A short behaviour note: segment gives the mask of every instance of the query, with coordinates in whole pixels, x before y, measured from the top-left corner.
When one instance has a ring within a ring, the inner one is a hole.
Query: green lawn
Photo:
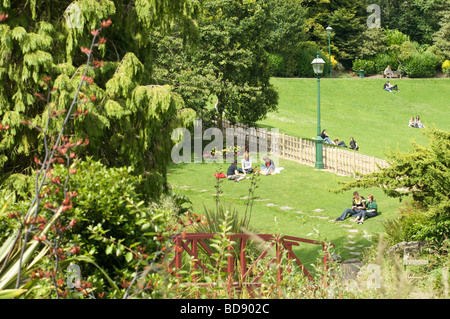
[[[355,224],[349,219],[341,223],[335,223],[329,222],[341,214],[344,209],[351,207],[352,191],[341,193],[330,192],[330,189],[338,188],[338,181],[346,181],[350,178],[337,176],[332,173],[323,171],[317,171],[313,168],[294,162],[280,159],[280,166],[285,168],[280,174],[269,176],[261,176],[255,195],[264,201],[254,201],[250,225],[257,233],[275,233],[311,239],[325,240],[333,243],[344,258],[351,258],[358,257],[350,252],[363,252],[365,247],[370,246],[370,241],[364,236],[381,232],[382,228],[381,223],[385,219],[395,217],[399,201],[386,197],[380,189],[360,190],[361,195],[366,197],[370,194],[374,195],[382,213],[375,218],[369,219],[362,225]],[[216,178],[212,175],[219,170],[225,172],[228,164],[223,164],[221,169],[219,164],[199,164],[192,163],[174,165],[170,167],[168,178],[173,187],[174,192],[186,195],[192,202],[194,213],[203,214],[204,207],[215,208]],[[250,181],[246,179],[238,183],[222,178],[221,188],[223,192],[220,200],[224,207],[237,208],[241,215],[245,212],[247,200],[242,197],[248,196]],[[316,245],[306,245],[296,252],[310,263],[318,256]],[[280,209],[286,206],[292,209]],[[345,247],[353,247],[353,250]]]
[[[411,140],[426,144],[426,139],[418,129],[408,127],[409,117],[419,115],[426,127],[433,126],[446,131],[450,130],[450,79],[409,79],[393,80],[400,88],[400,93],[390,93],[382,90],[384,79],[321,79],[321,90],[322,128],[326,128],[330,136],[348,142],[351,135],[359,143],[361,153],[383,158],[388,147],[406,152],[411,149]],[[363,225],[354,224],[348,219],[342,223],[332,223],[351,203],[353,190],[338,194],[328,191],[338,187],[338,181],[348,181],[350,177],[343,177],[294,162],[281,159],[279,165],[285,168],[279,175],[261,177],[255,194],[263,200],[254,202],[251,225],[257,233],[275,233],[313,239],[326,240],[336,245],[336,250],[344,259],[359,257],[371,243],[370,237],[383,231],[382,221],[397,216],[399,204],[398,200],[387,197],[380,189],[359,190],[362,196],[374,195],[382,214],[366,221]],[[288,79],[272,78],[273,83],[279,92],[279,111],[268,115],[258,126],[274,127],[289,135],[304,137],[314,137],[317,129],[317,79]],[[215,208],[216,179],[213,175],[220,168],[218,164],[192,164],[170,165],[168,179],[175,192],[185,194],[192,202],[194,212],[201,214],[204,206]],[[238,183],[226,180],[221,185],[223,194],[220,198],[223,205],[244,212],[250,181],[244,180]],[[295,251],[306,265],[313,263],[318,254],[316,245],[305,245]],[[220,171],[225,172],[229,164],[223,164]],[[284,205],[292,208],[283,210]]]
[[[411,116],[419,115],[425,127],[434,126],[439,129],[450,131],[450,79],[392,79],[391,83],[399,85],[400,93],[390,93],[382,89],[385,79],[326,79],[321,79],[321,129],[325,128],[332,139],[337,138],[348,144],[352,135],[360,146],[360,152],[380,158],[386,158],[386,151],[388,147],[406,152],[411,148],[411,139],[415,139],[419,143],[425,143],[426,139],[422,134],[420,129],[414,129],[407,126]],[[272,82],[279,93],[279,108],[278,112],[268,114],[266,119],[258,123],[258,126],[279,128],[280,132],[299,137],[315,137],[317,130],[317,79],[279,78],[273,78]]]

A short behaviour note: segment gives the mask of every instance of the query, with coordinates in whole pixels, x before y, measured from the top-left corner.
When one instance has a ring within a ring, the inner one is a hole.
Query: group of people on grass
[[[332,141],[327,133],[325,129],[321,132],[321,137],[324,141],[326,143],[344,147],[348,148],[349,146],[346,145],[345,142],[341,141],[338,140],[340,139],[335,139]],[[359,147],[353,137],[350,137],[350,148],[354,150],[359,150]]]
[[[367,198],[367,203],[364,197],[359,195],[359,194],[356,190],[353,194],[352,209],[345,209],[343,213],[339,217],[334,220],[334,222],[344,221],[349,215],[354,217],[353,222],[358,222],[358,224],[363,224],[364,220],[368,218],[374,217],[378,215],[378,207],[373,195],[369,195]]]
[[[416,118],[413,117],[413,115],[410,119],[409,124],[410,127],[419,128],[424,128],[424,125],[421,123],[420,118],[417,114]]]
[[[261,170],[254,170],[252,167],[252,161],[250,158],[248,150],[245,150],[244,157],[241,162],[241,167],[237,167],[237,160],[234,160],[232,164],[228,167],[227,172],[227,180],[234,180],[236,183],[246,178],[246,175],[255,172],[257,172],[263,175],[271,175],[275,173],[275,165],[273,161],[267,156],[263,157],[264,165],[261,165]]]

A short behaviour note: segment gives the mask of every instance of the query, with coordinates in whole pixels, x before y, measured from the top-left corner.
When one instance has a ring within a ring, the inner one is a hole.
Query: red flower
[[[77,221],[78,220],[74,219],[70,221],[69,225],[70,227],[74,227],[76,225]]]
[[[107,40],[103,37],[100,38],[98,43],[101,44],[107,43],[106,42]]]
[[[88,49],[90,48],[85,47],[81,47],[81,51],[86,54],[88,54],[88,55],[92,53],[92,50]]]
[[[99,30],[92,30],[91,33],[93,36],[98,36],[99,34]]]
[[[2,13],[0,16],[0,22],[6,20],[8,18],[8,14]]]
[[[112,23],[111,19],[106,20],[108,21],[103,21],[101,25],[102,28],[106,28],[109,27]]]

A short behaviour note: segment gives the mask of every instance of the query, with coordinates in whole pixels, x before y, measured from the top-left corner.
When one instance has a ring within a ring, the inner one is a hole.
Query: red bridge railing
[[[236,245],[229,245],[228,249],[229,255],[227,258],[227,268],[222,270],[228,274],[228,290],[232,287],[236,287],[240,288],[246,286],[252,289],[252,287],[261,287],[259,281],[268,267],[274,263],[277,265],[277,283],[280,284],[283,277],[284,268],[282,264],[283,255],[287,256],[287,261],[295,262],[307,278],[312,279],[311,275],[300,260],[293,250],[293,246],[300,246],[300,243],[319,245],[323,246],[323,264],[326,270],[329,261],[328,246],[335,246],[332,244],[328,244],[313,240],[290,236],[285,236],[266,234],[249,235],[247,234],[232,234],[228,236],[229,242],[233,241]],[[182,269],[182,263],[183,253],[186,253],[192,257],[194,272],[200,268],[209,274],[210,270],[202,262],[199,257],[199,249],[202,249],[207,255],[212,256],[214,251],[208,246],[208,241],[215,238],[216,234],[208,233],[187,233],[173,236],[175,256],[169,264],[169,271],[174,272],[177,277],[181,279],[181,275],[177,274],[176,269]],[[247,265],[247,252],[246,248],[250,240],[262,241],[266,243],[262,252],[251,265]],[[255,277],[251,278],[257,263],[266,257],[269,252],[275,245],[275,254]],[[235,259],[239,259],[240,271],[235,272]],[[198,278],[198,275],[194,274],[191,276],[195,282]],[[291,268],[286,267],[289,273]]]

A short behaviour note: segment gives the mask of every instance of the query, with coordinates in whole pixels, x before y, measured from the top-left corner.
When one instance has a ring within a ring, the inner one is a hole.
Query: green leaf
[[[0,299],[12,299],[20,295],[26,291],[26,289],[9,289],[5,290],[1,290],[0,293]]]
[[[128,252],[125,256],[126,261],[129,262],[132,260],[133,256],[134,255],[130,252]]]
[[[107,255],[111,254],[114,247],[114,244],[112,244],[108,246],[105,252]]]

